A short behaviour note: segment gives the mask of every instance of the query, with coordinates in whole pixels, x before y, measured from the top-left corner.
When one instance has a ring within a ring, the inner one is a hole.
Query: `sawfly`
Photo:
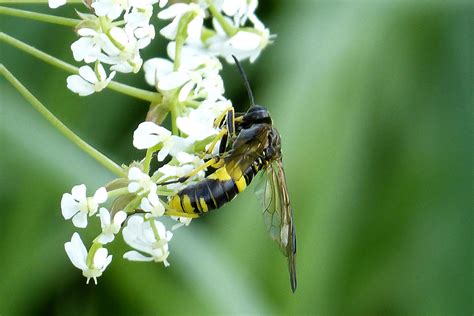
[[[265,223],[271,238],[277,242],[282,252],[288,259],[291,289],[295,291],[297,286],[295,261],[296,257],[296,237],[294,221],[282,162],[280,133],[273,127],[271,117],[267,109],[262,106],[255,105],[254,98],[247,78],[238,60],[234,57],[237,66],[243,79],[252,106],[242,115],[235,116],[234,108],[230,108],[216,120],[216,125],[222,128],[217,138],[221,141],[219,147],[219,154],[206,161],[206,163],[188,175],[176,181],[171,181],[161,184],[168,184],[174,182],[184,182],[202,170],[208,168],[212,170],[203,180],[187,186],[170,198],[169,207],[180,213],[184,213],[190,217],[199,217],[212,210],[217,209],[229,202],[245,189],[259,173],[264,173],[264,179],[255,191],[262,204]]]

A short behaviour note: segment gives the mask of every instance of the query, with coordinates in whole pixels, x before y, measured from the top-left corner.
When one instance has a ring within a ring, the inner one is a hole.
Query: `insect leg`
[[[223,128],[216,136],[212,142],[210,144],[206,151],[206,153],[211,154],[214,150],[214,148],[218,141],[221,140],[221,146],[223,142],[227,143],[227,138],[228,130],[227,128]],[[219,153],[221,153],[220,150]]]
[[[219,148],[219,154],[226,152],[229,141],[229,139],[234,140],[237,136],[238,130],[243,120],[243,114],[237,116],[233,107],[229,108],[225,114],[225,120],[228,132],[222,136],[221,142]],[[220,124],[223,125],[223,121],[224,117],[222,116]]]
[[[213,165],[218,164],[221,159],[219,156],[217,156],[212,158],[207,161],[202,165],[196,168],[187,175],[179,178],[180,179],[157,183],[157,185],[166,185],[176,183],[182,183],[199,173],[201,171]]]
[[[236,122],[239,122],[243,119],[240,117],[235,118],[235,111],[233,107],[229,107],[218,116],[214,122],[214,127],[218,127],[222,129],[221,131],[213,141],[207,150],[207,153],[212,153],[217,142],[221,140],[219,148],[219,154],[223,154],[226,150],[228,143],[229,137],[233,139],[236,137]],[[224,122],[225,124],[226,127],[224,127]]]
[[[198,214],[194,214],[182,212],[177,211],[173,210],[166,210],[165,213],[165,215],[172,216],[182,217],[189,218],[196,218],[200,216]]]

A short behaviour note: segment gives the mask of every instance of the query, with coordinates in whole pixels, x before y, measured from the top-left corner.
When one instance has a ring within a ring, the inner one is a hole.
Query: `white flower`
[[[75,42],[71,46],[75,60],[79,61],[83,60],[87,63],[98,61],[111,65],[111,70],[127,73],[140,71],[143,61],[140,56],[140,49],[149,45],[151,41],[155,36],[155,31],[154,26],[150,24],[150,19],[152,15],[152,4],[157,1],[130,1],[130,3],[126,0],[100,0],[92,3],[92,5],[99,16],[88,14],[79,14],[84,21],[83,26],[77,32],[81,37]],[[121,15],[124,10],[126,12],[124,18],[125,24],[123,28],[118,26],[109,19],[103,16],[113,17]],[[132,7],[131,2],[136,6]]]
[[[257,59],[261,52],[271,41],[271,37],[268,29],[264,29],[260,33],[240,30],[235,35],[228,39],[219,34],[209,40],[210,46],[210,50],[224,57],[228,62],[232,63],[233,61],[232,55],[236,56],[239,61],[248,58],[253,62]]]
[[[224,91],[222,80],[218,73],[222,69],[222,65],[218,59],[206,53],[201,49],[185,45],[182,49],[181,58],[182,58],[180,66],[177,71],[173,71],[173,63],[168,60],[160,58],[153,58],[144,63],[145,77],[148,83],[156,87],[160,91],[165,92],[179,88],[178,101],[181,102],[187,101],[188,97],[195,98],[212,97],[214,100],[221,97]],[[168,45],[168,54],[174,61],[175,43],[173,42]]]
[[[159,58],[153,58],[148,60],[144,63],[143,67],[145,74],[145,78],[148,84],[157,87],[159,79],[172,72],[173,70],[173,63],[167,59]]]
[[[141,5],[140,1],[133,2],[141,7],[134,6],[133,9],[125,14],[124,19],[126,23],[125,28],[126,31],[132,31],[137,28],[143,26],[148,25],[153,12],[153,8],[152,5],[145,4]]]
[[[141,49],[147,47],[155,36],[155,31],[154,26],[149,23],[150,19],[152,15],[152,6],[150,5],[148,6],[144,6],[140,8],[134,7],[131,12],[127,13],[125,17],[126,24],[124,28],[127,34],[132,34],[137,40],[136,45],[138,49]]]
[[[133,141],[134,146],[138,149],[148,149],[158,144],[163,143],[162,147],[159,151],[157,156],[159,161],[163,161],[170,153],[173,157],[178,153],[183,151],[191,145],[191,141],[172,134],[170,131],[152,122],[142,122],[134,132]]]
[[[113,20],[117,19],[121,15],[124,10],[127,11],[129,9],[127,0],[95,0],[91,5],[96,15],[101,17],[106,16],[110,19]]]
[[[113,40],[120,48],[119,53],[114,55],[102,55],[99,59],[103,62],[112,65],[110,69],[124,73],[128,73],[132,72],[135,73],[139,71],[143,63],[143,61],[140,56],[139,51],[140,48],[138,44],[138,40],[131,31],[127,33],[125,29],[118,27],[114,27],[109,31],[109,35]],[[153,37],[154,35],[154,29],[153,31]]]
[[[116,72],[114,70],[108,77],[102,65],[100,63],[95,71],[89,66],[83,66],[79,68],[79,75],[72,75],[67,77],[67,87],[72,91],[79,94],[81,96],[86,96],[91,94],[102,90],[108,85],[115,75]]]
[[[193,18],[188,24],[187,29],[187,42],[199,43],[200,40],[205,13],[202,7],[197,4],[193,3],[187,4],[181,3],[177,3],[170,6],[166,9],[159,12],[158,17],[160,19],[167,20],[172,19],[174,20],[159,32],[166,38],[173,40],[176,38],[178,26],[182,16],[189,12],[193,12],[195,16]]]
[[[77,185],[72,188],[71,193],[64,193],[61,200],[61,209],[63,217],[67,220],[72,217],[72,222],[76,227],[83,228],[87,226],[87,215],[91,216],[97,212],[99,204],[104,203],[107,199],[107,190],[103,187],[99,188],[94,194],[93,197],[86,197],[86,187],[83,183],[82,185]]]
[[[158,197],[156,193],[151,193],[148,197],[144,197],[141,201],[141,209],[146,212],[151,213],[151,216],[155,217],[159,217],[164,215],[165,209],[161,201]]]
[[[255,17],[254,13],[258,5],[258,0],[222,0],[222,11],[227,15],[233,17],[235,27],[243,26],[246,23],[247,19]]]
[[[63,5],[66,4],[66,0],[48,0],[48,4],[50,8],[54,9]]]
[[[169,255],[168,243],[171,239],[173,235],[170,231],[167,231],[165,227],[161,222],[150,219],[145,222],[142,216],[135,215],[129,219],[127,225],[122,232],[123,237],[126,243],[136,250],[130,251],[124,254],[123,258],[134,261],[148,261],[163,262],[165,266],[169,266],[167,259]],[[154,225],[156,229],[156,235],[151,226]]]
[[[199,108],[190,110],[186,116],[178,117],[177,120],[177,125],[180,130],[194,140],[200,141],[210,136],[216,135],[219,131],[214,126],[214,120],[227,109],[232,106],[229,100],[213,102],[208,100],[204,100]]]
[[[162,161],[169,155],[173,156],[173,157],[182,152],[186,150],[190,146],[192,142],[189,138],[186,139],[178,136],[172,135],[171,136],[163,141],[163,146],[158,153],[157,157],[158,161]]]
[[[171,132],[165,128],[158,125],[152,122],[141,122],[137,128],[134,132],[133,139],[133,145],[138,149],[147,149],[152,147],[162,142],[171,136]]]
[[[92,277],[97,285],[97,277],[101,276],[103,272],[110,263],[112,259],[112,255],[108,255],[108,251],[104,248],[100,248],[95,251],[91,265],[87,265],[87,259],[88,253],[78,233],[74,233],[70,241],[65,243],[64,247],[69,258],[75,267],[82,270],[83,274],[87,279],[87,284]]]
[[[128,191],[132,193],[138,192],[138,191],[143,189],[144,193],[155,192],[157,187],[156,185],[147,174],[143,173],[140,169],[136,167],[132,167],[129,171],[128,176],[129,181],[128,187]]]
[[[139,27],[134,30],[134,35],[137,40],[137,47],[140,49],[147,47],[155,37],[155,30],[153,25],[150,24],[145,26]]]
[[[89,25],[90,24],[96,24],[96,29],[86,27],[80,28],[77,32],[81,37],[70,46],[73,53],[73,56],[76,61],[83,61],[87,63],[92,63],[99,59],[104,59],[105,55],[101,53],[102,51],[109,55],[118,55],[120,51],[111,41],[107,35],[102,32],[99,19],[95,16],[87,15]]]
[[[102,244],[106,244],[114,240],[114,235],[119,232],[122,224],[126,220],[127,214],[123,211],[118,211],[114,216],[113,220],[111,220],[111,214],[107,209],[102,207],[99,211],[100,220],[101,222],[102,233],[98,237],[98,242]]]

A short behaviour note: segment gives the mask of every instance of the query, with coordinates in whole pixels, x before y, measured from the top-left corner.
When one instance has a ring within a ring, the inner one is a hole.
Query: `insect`
[[[282,163],[280,134],[272,125],[272,120],[268,111],[263,107],[255,104],[248,80],[238,60],[234,58],[243,79],[252,105],[245,114],[236,117],[232,107],[224,113],[219,124],[222,128],[219,155],[212,158],[191,174],[177,181],[182,182],[207,167],[212,167],[215,171],[211,173],[203,180],[197,183],[189,185],[170,198],[169,206],[179,212],[187,213],[192,217],[198,217],[229,202],[245,189],[258,173],[264,173],[264,178],[256,192],[262,203],[265,223],[270,236],[278,243],[281,250],[288,259],[291,289],[295,291],[297,286],[295,261],[296,253],[296,236],[292,208],[290,202]]]

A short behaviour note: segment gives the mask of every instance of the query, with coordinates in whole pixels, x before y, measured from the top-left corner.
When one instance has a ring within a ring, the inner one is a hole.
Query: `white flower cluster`
[[[81,269],[88,282],[92,277],[97,285],[97,279],[111,262],[112,257],[103,246],[113,241],[127,219],[128,214],[123,210],[116,212],[113,216],[107,208],[101,207],[98,211],[99,205],[107,202],[107,190],[103,187],[99,188],[92,197],[87,197],[85,184],[72,187],[71,193],[64,193],[61,202],[61,210],[65,219],[71,219],[75,227],[84,228],[88,225],[87,218],[99,212],[98,217],[100,218],[101,232],[95,239],[88,252],[77,231],[73,235],[70,241],[65,243],[65,249],[68,256],[75,267]],[[167,258],[169,254],[168,244],[173,234],[166,230],[165,226],[154,218],[164,216],[164,206],[156,194],[156,184],[150,181],[150,178],[135,168],[131,168],[129,174],[130,182],[128,186],[128,192],[142,192],[144,196],[138,195],[141,199],[141,209],[148,214],[144,215],[133,215],[128,219],[127,226],[121,231],[125,242],[136,250],[130,251],[124,254],[124,258],[131,260],[163,262],[165,266],[169,265]],[[150,257],[143,255],[147,253]]]
[[[153,12],[153,5],[158,3],[160,8],[165,7],[169,0],[91,0],[86,2],[91,14],[79,13],[82,21],[75,29],[80,38],[70,46],[75,60],[95,65],[92,67],[88,65],[80,67],[79,75],[72,75],[67,78],[67,87],[81,96],[86,96],[104,89],[114,77],[116,72],[129,73],[138,73],[143,63],[139,50],[148,46],[155,36],[155,28],[150,22]],[[270,32],[254,14],[258,4],[258,0],[195,0],[199,3],[176,3],[158,13],[158,18],[172,21],[159,32],[166,38],[173,41],[184,39],[187,44],[199,50],[200,55],[223,56],[228,62],[232,62],[232,54],[240,60],[248,58],[253,62],[271,40]],[[163,77],[171,73],[170,64],[156,59],[148,66],[160,69],[154,74]],[[169,90],[186,79],[182,76],[176,76],[169,80],[162,80],[158,90]],[[200,77],[194,77],[187,80],[180,98],[185,98],[192,86]],[[50,8],[56,8],[65,4],[67,0],[48,0]],[[205,17],[212,17],[213,30],[203,26]],[[180,71],[195,70],[196,63],[181,66]],[[147,81],[155,83],[159,79],[147,74]],[[111,73],[107,74],[102,64],[109,64]],[[214,77],[209,78],[208,83],[214,79],[214,84],[219,85],[218,78]]]
[[[125,242],[134,249],[122,255],[127,260],[161,262],[168,267],[169,243],[176,229],[191,224],[190,214],[179,213],[171,209],[168,203],[169,199],[185,186],[202,180],[205,176],[205,161],[214,155],[219,146],[221,130],[215,121],[232,108],[232,102],[224,97],[224,83],[219,73],[222,67],[219,57],[232,62],[233,54],[240,60],[249,58],[252,63],[271,39],[269,31],[255,15],[258,0],[197,0],[190,3],[175,3],[159,12],[158,18],[170,21],[159,33],[171,41],[167,47],[168,58],[157,57],[147,60],[143,65],[146,81],[162,95],[162,102],[156,105],[166,114],[170,113],[172,131],[160,125],[161,121],[147,121],[139,124],[133,135],[133,147],[147,152],[142,160],[134,162],[126,169],[127,177],[116,179],[103,188],[98,189],[92,197],[87,197],[85,185],[73,186],[71,193],[64,193],[61,203],[62,215],[80,229],[86,227],[90,216],[99,217],[102,230],[87,251],[78,233],[74,233],[70,242],[65,243],[65,249],[74,266],[82,270],[87,280],[100,276],[112,259],[104,246],[112,241],[121,230]],[[147,46],[154,37],[154,27],[149,23],[152,12],[152,5],[157,3],[163,8],[167,0],[90,0],[90,7],[93,14],[80,14],[83,20],[77,31],[81,38],[71,45],[76,60],[95,64],[94,70],[88,66],[81,67],[79,74],[68,77],[68,87],[81,95],[87,95],[103,89],[117,72],[137,72],[143,64],[138,51]],[[165,215],[178,222],[168,231],[165,226],[166,220]],[[151,161],[155,156],[160,167],[151,171]],[[103,64],[111,65],[112,73],[107,76]],[[51,6],[62,4],[64,0],[49,0]],[[110,200],[110,207],[102,206]]]
[[[104,89],[117,72],[127,73],[139,71],[143,63],[140,54],[140,50],[148,46],[155,35],[155,28],[150,22],[153,12],[153,5],[158,3],[161,8],[167,4],[167,0],[93,0],[86,2],[92,14],[79,13],[82,21],[76,28],[77,34],[81,37],[70,46],[75,60],[84,62],[88,64],[94,64],[94,68],[88,65],[80,67],[79,75],[72,75],[67,78],[67,85],[69,89],[82,96],[86,96]],[[66,3],[66,0],[49,0],[50,7],[55,8]],[[102,64],[110,65],[111,74],[107,75]]]

